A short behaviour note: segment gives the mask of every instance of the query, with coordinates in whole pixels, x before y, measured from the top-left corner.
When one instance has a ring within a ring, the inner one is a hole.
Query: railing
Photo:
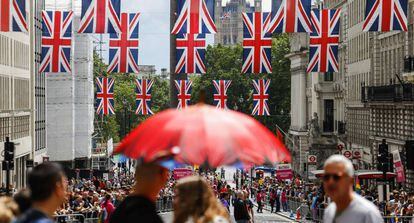
[[[384,218],[383,216],[384,222],[385,223],[412,223],[414,218],[413,216],[385,216]]]
[[[395,102],[410,101],[414,101],[414,84],[410,83],[403,84],[395,84],[383,86],[362,86],[361,100],[363,103],[372,102]]]
[[[156,202],[156,206],[157,212],[166,212],[173,211],[173,198],[170,196],[166,196],[168,197],[163,197],[157,200]]]
[[[78,213],[59,215],[54,216],[55,222],[58,223],[98,223],[99,221],[99,213],[97,212],[86,212],[82,213]],[[156,204],[157,213],[158,212],[168,212],[173,211],[173,199],[171,196],[168,196],[157,199]]]

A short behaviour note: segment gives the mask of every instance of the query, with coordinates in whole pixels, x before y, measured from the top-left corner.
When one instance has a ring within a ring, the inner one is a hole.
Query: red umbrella
[[[254,164],[272,163],[291,160],[290,155],[281,141],[274,136],[269,130],[257,121],[249,116],[235,111],[227,111],[207,105],[196,105],[180,110],[166,110],[146,120],[135,129],[121,142],[120,146],[116,149],[115,153],[122,153],[128,157],[136,159],[142,159],[148,162],[167,155],[177,154],[176,160],[191,164],[200,165],[206,164],[212,167],[234,164],[238,162],[249,165]]]

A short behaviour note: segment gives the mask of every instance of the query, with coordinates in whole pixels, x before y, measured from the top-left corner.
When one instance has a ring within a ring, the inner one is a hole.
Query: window
[[[24,137],[29,136],[30,124],[30,116],[21,116],[19,117],[14,117],[13,134],[13,139],[21,138]]]
[[[7,137],[10,137],[10,118],[8,117],[3,117],[5,118],[0,118],[0,141],[5,141],[6,136]]]
[[[326,72],[324,75],[324,81],[330,82],[333,81],[333,72]]]

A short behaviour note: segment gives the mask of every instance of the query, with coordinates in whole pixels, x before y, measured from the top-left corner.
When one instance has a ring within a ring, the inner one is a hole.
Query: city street
[[[271,214],[271,213],[267,211],[263,211],[263,213],[255,213],[255,217],[254,222],[257,223],[274,222],[276,223],[281,222],[279,223],[294,222],[292,220],[277,214]],[[160,214],[165,223],[172,223],[173,219],[173,213],[171,212],[167,212],[169,213],[162,213]],[[232,217],[232,222],[235,222],[233,216]]]

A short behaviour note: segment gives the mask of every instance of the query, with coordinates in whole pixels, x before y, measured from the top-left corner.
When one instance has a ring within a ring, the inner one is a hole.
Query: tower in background
[[[261,0],[255,0],[253,6],[246,0],[230,0],[223,5],[224,1],[222,0],[216,0],[215,4],[215,18],[217,30],[218,31],[215,35],[215,45],[219,44],[227,46],[232,46],[241,43],[243,38],[243,25],[242,12],[248,12],[261,11],[262,7]]]

